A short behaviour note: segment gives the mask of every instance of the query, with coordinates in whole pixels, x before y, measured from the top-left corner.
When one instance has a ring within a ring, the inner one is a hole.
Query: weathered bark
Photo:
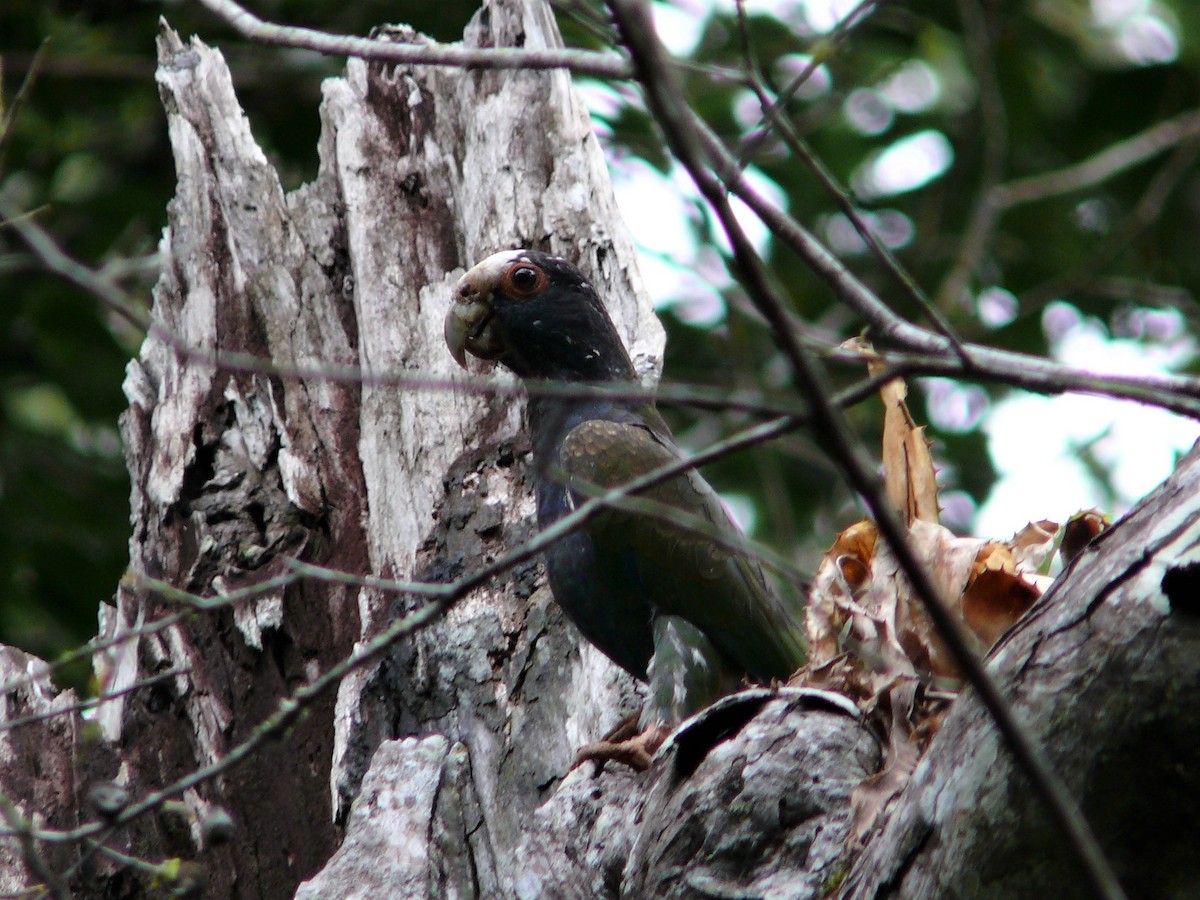
[[[878,743],[859,723],[850,704],[813,691],[756,689],[726,699],[677,731],[652,772],[637,775],[619,766],[594,774],[591,763],[567,774],[547,801],[518,825],[516,847],[495,855],[495,883],[479,878],[467,888],[479,851],[467,858],[463,825],[471,820],[472,804],[461,789],[464,761],[442,737],[388,742],[378,751],[351,816],[346,841],[326,869],[297,893],[302,898],[401,896],[630,897],[687,896],[815,897],[824,894],[844,868],[844,843],[849,824],[849,792],[880,765]],[[453,854],[446,850],[446,834],[458,835]],[[397,853],[378,852],[390,840]]]
[[[356,60],[324,87],[319,173],[315,182],[287,195],[252,135],[219,53],[163,30],[158,77],[179,176],[152,313],[158,326],[128,370],[123,430],[133,482],[131,568],[203,596],[218,595],[286,573],[289,555],[350,572],[434,581],[447,579],[532,533],[519,400],[449,387],[464,383],[441,338],[451,286],[465,266],[498,249],[523,245],[570,255],[600,286],[642,372],[656,374],[663,334],[637,281],[631,244],[618,219],[599,145],[566,73],[503,73],[369,66]],[[479,889],[497,884],[490,849],[511,855],[523,821],[564,773],[573,751],[636,705],[632,682],[591,649],[579,651],[532,563],[463,601],[447,618],[305,710],[285,736],[183,798],[198,816],[213,805],[226,808],[239,829],[233,844],[201,849],[200,827],[168,810],[112,837],[117,848],[148,858],[198,856],[209,870],[213,896],[284,897],[329,858],[371,755],[382,739],[441,733],[469,749],[472,847]],[[130,578],[102,615],[102,639],[133,635],[100,659],[111,692],[165,670],[179,675],[106,704],[97,716],[112,754],[88,779],[115,778],[136,799],[222,757],[296,689],[341,659],[410,605],[386,593],[315,581],[287,586],[149,635],[137,629],[176,608]],[[472,46],[547,46],[560,42],[548,6],[517,0],[483,10],[464,38]],[[43,824],[64,827],[91,816],[77,789],[55,801],[15,769],[3,788]],[[340,367],[444,382],[441,389],[354,378],[291,377],[286,372]],[[269,367],[216,368],[204,357],[214,351],[258,357]],[[95,893],[113,866],[105,862],[75,883],[81,893]],[[75,743],[60,740],[58,757],[70,769]],[[22,747],[13,754],[26,767],[36,759]]]
[[[12,647],[0,647],[0,684],[21,686],[5,691],[0,708],[0,789],[11,808],[0,808],[0,825],[18,831],[22,826],[71,828],[88,816],[84,796],[88,774],[105,771],[105,752],[89,752],[89,742],[83,739],[81,722],[68,710],[77,699],[73,691],[56,692],[42,661]],[[65,846],[47,846],[16,838],[0,840],[0,895],[16,895],[36,882],[54,886],[53,873],[63,873],[75,857],[73,849]],[[11,722],[34,717],[32,724],[12,727]]]
[[[990,670],[1004,687],[1018,717],[1047,751],[1052,764],[1077,799],[1130,897],[1193,897],[1200,894],[1200,856],[1195,837],[1200,805],[1200,496],[1200,448],[1193,448],[1170,479],[1113,528],[1096,540],[1036,606],[1000,642],[990,656]],[[855,865],[845,896],[954,897],[1086,897],[1089,889],[978,700],[970,693],[960,698],[882,830]]]
[[[531,245],[575,258],[600,288],[647,378],[657,370],[663,336],[639,284],[594,135],[565,73],[475,72],[348,63],[345,76],[325,83],[318,179],[288,195],[253,139],[219,53],[163,30],[158,77],[179,172],[153,310],[160,327],[129,366],[124,431],[133,483],[131,569],[209,597],[288,572],[287,557],[403,580],[445,581],[523,541],[534,531],[520,400],[468,390],[444,347],[440,328],[451,286],[464,267],[496,249]],[[212,897],[543,896],[823,896],[837,887],[851,896],[1059,896],[1081,892],[1080,881],[979,706],[969,695],[957,703],[912,783],[857,861],[845,849],[851,788],[881,764],[877,739],[838,703],[815,693],[755,691],[723,702],[680,731],[649,772],[567,770],[574,751],[638,704],[635,685],[594,650],[578,646],[532,562],[466,598],[443,620],[351,676],[246,761],[182,795],[196,819],[165,808],[107,837],[110,845],[148,859],[179,855],[206,867]],[[1195,701],[1200,675],[1200,591],[1192,559],[1200,515],[1200,457],[1193,453],[1170,482],[1097,543],[996,652],[993,669],[1078,796],[1129,886],[1147,896],[1180,896],[1200,890],[1200,870],[1188,839],[1200,799]],[[420,602],[324,580],[291,584],[148,635],[138,629],[178,608],[130,577],[102,613],[101,637],[130,636],[96,660],[110,692],[166,671],[170,679],[106,703],[86,730],[42,677],[7,695],[4,718],[56,711],[42,723],[0,733],[0,788],[37,827],[68,828],[97,816],[86,799],[90,784],[114,779],[136,799],[226,755],[287,697]],[[485,7],[465,33],[469,46],[556,46],[559,41],[549,9],[538,0],[500,0]],[[0,890],[18,890],[80,859],[78,846],[42,844],[41,873],[15,840],[0,844]],[[141,875],[94,857],[67,879],[79,895],[136,895]],[[205,848],[196,818],[215,805],[228,810],[239,830],[232,844]],[[256,356],[276,367],[213,367],[204,355],[214,350]],[[0,658],[5,682],[37,663],[12,652]],[[288,374],[359,366],[366,379]]]
[[[356,365],[371,373],[402,373],[451,382],[460,378],[440,336],[451,285],[464,266],[501,247],[530,245],[575,256],[615,302],[613,311],[646,371],[653,372],[662,335],[636,282],[629,241],[620,230],[597,141],[564,73],[499,74],[348,64],[345,77],[325,83],[317,182],[286,197],[251,136],[218,53],[167,33],[161,39],[160,79],[180,177],[155,309],[168,331],[191,346],[249,353],[286,366]],[[133,566],[203,594],[281,571],[285,554],[301,554],[342,570],[419,580],[444,580],[531,533],[519,404],[508,398],[364,380],[362,384],[217,371],[152,337],[129,376],[131,407],[126,424],[136,484]],[[473,817],[462,825],[480,889],[506,876],[489,857],[510,857],[523,820],[565,769],[572,749],[630,707],[631,684],[595,652],[579,653],[532,565],[476,594],[375,668],[357,672],[300,721],[286,740],[199,794],[234,811],[243,836],[216,865],[221,891],[279,897],[326,859],[379,741],[403,735],[444,734],[468,751]],[[146,662],[183,669],[173,700],[189,725],[132,709],[121,720],[121,738],[137,728],[148,737],[127,762],[134,784],[162,784],[222,755],[287,694],[413,605],[381,592],[310,582],[144,642]],[[470,45],[546,45],[558,41],[547,7],[512,2],[479,16],[465,38]],[[123,598],[115,620],[128,623],[153,606],[150,597]]]

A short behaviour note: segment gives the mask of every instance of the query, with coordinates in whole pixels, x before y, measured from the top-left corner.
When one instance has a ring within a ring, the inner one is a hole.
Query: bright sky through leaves
[[[924,384],[933,424],[950,432],[983,428],[1000,480],[977,512],[962,492],[946,492],[947,518],[984,536],[1005,537],[1037,518],[1064,520],[1079,509],[1095,506],[1118,515],[1164,479],[1200,431],[1196,423],[1160,411],[1102,398],[1078,396],[1045,397],[1016,394],[992,406],[980,388],[932,378]],[[678,169],[666,176],[640,161],[625,159],[612,166],[618,202],[640,248],[640,264],[649,289],[660,306],[671,305],[682,319],[703,327],[722,321],[726,311],[719,292],[730,280],[719,260],[695,241],[700,222],[693,185]],[[1103,325],[1064,303],[1049,306],[1043,323],[1058,360],[1097,371],[1154,374],[1171,372],[1195,357],[1196,348],[1176,313],[1156,313],[1158,334],[1114,338]],[[1175,59],[1179,42],[1168,10],[1149,0],[1092,0],[1092,42],[1097,51],[1136,65],[1151,65]],[[943,133],[930,130],[900,133],[853,175],[853,187],[863,199],[878,200],[919,188],[944,175],[954,162],[954,149]],[[898,67],[890,77],[876,85],[857,86],[846,95],[842,111],[850,125],[864,135],[886,135],[903,116],[919,113],[945,98],[937,73],[916,59]],[[826,33],[859,4],[854,0],[747,0],[748,12],[774,15],[809,33]],[[671,52],[684,55],[696,48],[714,0],[681,0],[675,5],[655,4],[656,23]],[[1008,323],[1016,311],[1014,296],[1002,285],[992,285],[976,297],[976,314],[991,329]],[[881,208],[870,214],[872,225],[888,245],[899,249],[915,238],[912,223],[901,213]],[[847,220],[837,215],[818,223],[818,231],[847,260],[866,250]],[[592,86],[585,91],[591,109],[603,118],[624,100],[608,87]],[[733,114],[747,130],[757,123],[757,102],[748,92]],[[760,249],[766,246],[767,233],[751,216],[738,215]],[[751,168],[758,189],[782,203],[783,190]],[[812,86],[814,98],[830,90],[828,71],[821,67]],[[1096,467],[1109,472],[1113,496],[1093,473]]]

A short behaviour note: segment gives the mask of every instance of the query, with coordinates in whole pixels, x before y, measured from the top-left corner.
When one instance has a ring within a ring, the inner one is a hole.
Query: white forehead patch
[[[522,249],[497,252],[479,262],[465,273],[460,280],[459,289],[469,284],[477,290],[481,288],[488,289],[496,282],[507,268],[513,263],[527,258],[527,251]]]

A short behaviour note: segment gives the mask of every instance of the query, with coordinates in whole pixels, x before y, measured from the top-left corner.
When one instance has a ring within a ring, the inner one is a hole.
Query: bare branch
[[[864,22],[876,11],[881,0],[860,0],[857,6],[848,12],[824,39],[821,45],[821,52],[814,54],[808,63],[776,97],[764,104],[759,121],[764,126],[755,134],[748,136],[738,156],[741,164],[757,150],[770,132],[766,125],[770,120],[781,115],[798,91],[808,80],[840,47],[855,29]],[[740,21],[744,19],[744,6],[740,2],[737,8]],[[746,71],[753,72],[752,68],[748,66]]]
[[[1200,110],[1192,110],[1153,126],[1138,134],[1119,142],[1076,164],[1051,172],[1007,182],[996,189],[995,203],[1002,211],[1026,203],[1035,202],[1097,186],[1129,169],[1141,164],[1164,151],[1200,135]]]
[[[41,44],[29,63],[19,88],[11,104],[5,109],[3,94],[0,90],[0,167],[2,167],[5,153],[12,134],[14,122],[34,83],[44,61],[48,40],[46,38]]]
[[[971,363],[965,367],[944,337],[900,318],[835,257],[809,230],[765,198],[750,185],[720,140],[698,119],[692,119],[695,134],[701,142],[710,164],[725,186],[749,206],[780,241],[796,253],[831,287],[835,294],[865,320],[875,334],[876,347],[896,347],[922,357],[920,365],[936,367],[944,374],[998,381],[1042,393],[1057,393],[1067,390],[1105,394],[1165,408],[1200,419],[1200,379],[1183,376],[1117,376],[1068,367],[1042,357],[1007,351],[973,343],[964,345]]]
[[[185,673],[182,669],[172,669],[140,680],[117,691],[104,693],[94,698],[59,707],[50,712],[0,721],[0,732],[44,721],[62,715],[82,712],[93,709],[105,702],[134,692],[144,687],[161,682]]]
[[[983,138],[982,162],[979,187],[958,252],[937,293],[936,305],[941,309],[947,309],[961,301],[970,279],[977,269],[982,256],[991,239],[1000,211],[994,195],[995,187],[1003,176],[1008,141],[1007,118],[993,60],[992,44],[986,15],[979,0],[960,0],[959,7],[965,30],[967,50],[980,92],[979,114]]]
[[[22,857],[29,871],[41,881],[45,894],[58,900],[69,900],[71,894],[62,880],[44,860],[35,839],[35,830],[30,822],[23,816],[9,797],[0,793],[0,815],[3,819],[7,828],[6,834],[16,837],[21,847]]]
[[[1014,207],[1094,188],[1165,151],[1200,136],[1200,109],[1186,112],[1106,148],[1086,160],[1051,172],[998,183],[1005,145],[1003,130],[1004,114],[988,49],[979,45],[985,23],[975,0],[963,0],[961,5],[972,50],[971,57],[981,88],[981,114],[984,130],[984,172],[980,191],[957,256],[938,293],[939,306],[955,301],[962,293],[969,278],[977,269],[982,255],[1004,213]],[[1063,283],[1057,280],[1053,284],[1037,290],[1033,296],[1039,301],[1055,290],[1064,290]],[[1128,238],[1123,234],[1106,245],[1125,247]],[[1094,258],[1080,272],[1095,272]],[[1138,221],[1151,221],[1143,216]],[[1070,282],[1078,284],[1078,276]]]
[[[1063,782],[1052,770],[1043,751],[1024,730],[942,599],[928,572],[911,547],[904,528],[890,506],[882,488],[864,460],[836,407],[830,401],[822,368],[796,343],[781,304],[764,277],[759,259],[734,216],[720,181],[713,177],[702,157],[693,111],[679,103],[679,94],[644,3],[633,0],[610,0],[624,44],[630,52],[649,105],[666,134],[669,144],[719,217],[733,247],[747,287],[776,332],[809,403],[814,420],[814,432],[855,490],[861,495],[955,659],[979,693],[1009,747],[1062,832],[1095,891],[1102,897],[1117,899],[1125,896],[1095,837]]]
[[[90,642],[72,651],[62,654],[32,671],[0,685],[0,696],[9,694],[73,663],[126,642],[129,638],[156,633],[177,623],[191,613],[180,612],[109,639]]]
[[[1178,147],[1150,180],[1130,215],[1122,222],[1120,227],[1106,237],[1095,251],[1081,264],[1021,294],[1022,305],[1036,309],[1055,298],[1080,289],[1095,281],[1097,274],[1102,272],[1130,248],[1139,234],[1159,219],[1163,206],[1200,154],[1200,133]]]
[[[1126,376],[1079,369],[1037,357],[967,343],[959,350],[945,337],[933,334],[900,318],[838,261],[809,231],[758,193],[745,179],[719,139],[697,120],[697,133],[726,185],[755,211],[779,239],[796,252],[833,286],[836,293],[880,332],[880,352],[899,374],[934,374],[993,381],[1039,393],[1084,392],[1131,400],[1200,419],[1200,379],[1181,376]],[[135,302],[105,270],[95,270],[67,255],[48,233],[29,217],[0,198],[0,214],[24,239],[37,258],[49,270],[91,294],[127,321],[155,335],[186,358],[222,371],[269,374],[281,378],[448,391],[461,390],[487,395],[580,397],[603,396],[615,399],[639,399],[706,410],[730,410],[765,416],[804,415],[801,406],[764,398],[760,391],[726,391],[694,385],[660,384],[656,390],[627,386],[581,386],[544,383],[523,388],[484,377],[435,379],[399,373],[376,373],[357,366],[327,362],[319,365],[289,364],[239,352],[195,347],[147,315],[137,311]],[[889,339],[916,354],[890,354],[885,350]],[[858,366],[858,358],[829,351],[830,359],[844,358]],[[804,325],[793,321],[792,329]]]
[[[578,74],[610,79],[627,80],[631,75],[629,63],[616,55],[566,49],[520,50],[507,48],[489,49],[471,49],[432,42],[417,44],[401,44],[375,39],[330,34],[313,29],[275,24],[260,19],[232,0],[199,0],[203,5],[230,25],[246,38],[262,44],[311,50],[324,55],[355,57],[376,62],[486,69],[516,69],[531,70],[568,69]]]
[[[112,277],[96,271],[67,255],[44,229],[33,221],[32,215],[17,209],[4,197],[0,195],[0,219],[18,233],[39,261],[45,268],[77,286],[98,299],[109,309],[139,329],[145,330],[150,327],[150,320],[148,315],[139,311]]]
[[[769,126],[810,170],[853,226],[870,251],[947,340],[965,366],[972,365],[962,341],[946,318],[886,246],[880,243],[873,230],[867,225],[846,188],[841,185],[820,159],[815,156],[792,123],[783,113],[780,103],[771,99],[752,52],[744,5],[738,2],[737,11],[745,66],[750,87],[758,97],[762,114]],[[863,2],[858,9],[862,10],[873,3]],[[842,23],[851,22],[858,10]],[[739,158],[744,160],[747,152],[743,151]]]

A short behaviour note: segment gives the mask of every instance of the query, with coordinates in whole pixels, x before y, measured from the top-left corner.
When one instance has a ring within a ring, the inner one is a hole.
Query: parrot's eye
[[[504,274],[502,281],[502,286],[511,296],[520,297],[530,297],[544,290],[548,283],[548,278],[544,271],[540,268],[527,262],[520,262],[510,267]]]

